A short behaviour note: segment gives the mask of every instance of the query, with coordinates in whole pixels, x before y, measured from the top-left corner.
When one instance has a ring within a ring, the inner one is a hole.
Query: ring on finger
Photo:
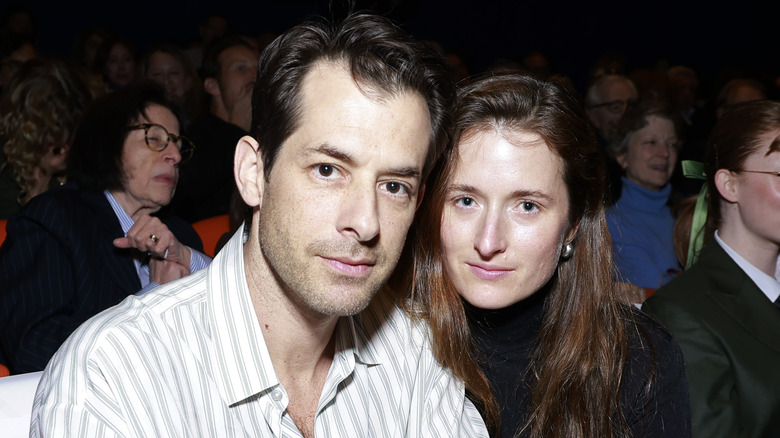
[[[154,234],[152,234],[151,233],[150,238],[155,244],[159,241],[159,237]]]

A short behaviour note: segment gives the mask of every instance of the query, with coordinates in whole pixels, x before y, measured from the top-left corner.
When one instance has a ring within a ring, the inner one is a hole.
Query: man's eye
[[[334,169],[332,165],[322,164],[318,166],[318,171],[321,176],[329,177],[330,176],[334,173]]]

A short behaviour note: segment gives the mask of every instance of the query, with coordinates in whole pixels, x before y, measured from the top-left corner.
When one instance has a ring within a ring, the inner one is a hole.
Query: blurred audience
[[[199,76],[189,58],[179,46],[171,43],[159,43],[148,49],[141,66],[142,76],[164,87],[167,99],[182,107],[191,119],[199,115],[201,111],[202,89]]]
[[[692,266],[659,290],[644,303],[643,308],[667,327],[682,348],[690,382],[693,437],[775,437],[780,429],[780,382],[776,365],[780,363],[780,284],[777,279],[777,262],[780,255],[780,228],[778,224],[780,153],[780,103],[766,100],[736,104],[720,118],[707,145],[705,168],[709,190],[707,238],[697,260]]]
[[[669,280],[670,271],[676,273],[679,269],[673,243],[674,220],[669,206],[672,187],[669,181],[677,163],[677,157],[680,146],[678,118],[667,107],[651,103],[644,102],[627,113],[618,123],[609,151],[623,169],[622,186],[619,199],[607,210],[607,221],[612,239],[614,258],[622,280],[648,290],[654,290]]]
[[[0,36],[0,94],[4,94],[12,77],[21,67],[25,62],[38,57],[38,53],[31,37],[20,34],[6,34]]]
[[[105,39],[97,52],[95,62],[96,66],[103,75],[107,90],[112,91],[125,88],[135,82],[138,76],[138,72],[139,54],[134,43],[127,38],[117,35],[112,35]]]
[[[206,51],[202,68],[203,86],[208,99],[208,110],[196,119],[188,133],[198,148],[198,153],[191,162],[182,167],[180,184],[173,202],[173,207],[177,214],[191,222],[229,212],[231,196],[235,185],[233,174],[233,159],[235,147],[241,137],[248,134],[251,121],[251,98],[257,72],[257,54],[242,38],[228,36],[213,42]]]
[[[7,222],[7,239],[0,249],[0,326],[0,361],[14,374],[42,370],[63,341],[82,323],[95,314],[118,303],[128,295],[144,293],[157,286],[185,276],[208,265],[210,259],[203,254],[200,238],[189,224],[164,212],[176,188],[179,164],[194,152],[185,137],[180,136],[183,118],[182,111],[164,98],[164,92],[155,84],[140,84],[105,95],[95,102],[85,114],[73,140],[68,159],[68,184],[35,197]]]
[[[24,64],[10,82],[8,91],[0,101],[0,197],[0,219],[7,219],[32,198],[47,190],[54,185],[61,185],[64,181],[67,155],[79,122],[91,99],[90,91],[80,71],[61,60],[49,60],[35,59]]]

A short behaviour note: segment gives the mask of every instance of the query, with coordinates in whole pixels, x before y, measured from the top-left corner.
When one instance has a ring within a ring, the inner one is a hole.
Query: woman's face
[[[126,86],[132,83],[135,79],[135,74],[136,62],[130,50],[122,44],[114,44],[109,53],[106,65],[106,73],[111,84],[120,87]]]
[[[768,244],[776,248],[780,245],[780,179],[776,175],[741,171],[735,173],[735,204],[738,208],[737,214],[724,216],[724,220],[736,222],[731,224],[725,224],[721,226],[735,226],[741,229],[742,240],[756,247]],[[780,129],[762,136],[764,145],[746,157],[742,170],[774,172],[780,171],[780,152],[769,152],[770,144],[780,136]]]
[[[182,102],[185,94],[191,84],[190,78],[186,76],[183,67],[173,55],[162,52],[155,52],[149,58],[146,77],[164,87],[168,99],[178,103]]]
[[[523,131],[509,133],[508,139],[493,130],[470,136],[461,141],[456,169],[446,189],[441,224],[441,234],[446,271],[460,295],[475,307],[487,309],[501,309],[525,299],[545,285],[552,276],[558,264],[563,244],[570,240],[568,220],[569,207],[568,192],[563,179],[563,162],[537,134]]]
[[[124,143],[122,152],[123,190],[117,197],[125,210],[130,214],[141,209],[156,211],[169,203],[174,193],[178,177],[178,165],[181,159],[178,149],[175,144],[171,143],[162,151],[154,151],[147,146],[144,129],[132,129],[129,133]],[[177,119],[171,111],[164,107],[154,104],[147,107],[146,114],[148,118],[142,117],[133,124],[148,123],[155,123],[163,126],[170,134],[179,135],[179,124]]]
[[[628,180],[640,186],[653,191],[659,191],[669,182],[676,164],[679,145],[673,122],[665,118],[654,116],[648,116],[646,126],[630,135],[627,150],[616,158],[625,171]]]

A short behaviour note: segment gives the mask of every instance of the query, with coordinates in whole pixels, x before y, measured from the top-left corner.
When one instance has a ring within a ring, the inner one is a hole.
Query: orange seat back
[[[214,258],[216,251],[216,247],[219,240],[225,233],[230,231],[229,215],[225,214],[203,219],[191,224],[200,237],[203,243],[204,253]]]
[[[0,246],[2,245],[7,235],[6,230],[7,219],[0,219]]]

